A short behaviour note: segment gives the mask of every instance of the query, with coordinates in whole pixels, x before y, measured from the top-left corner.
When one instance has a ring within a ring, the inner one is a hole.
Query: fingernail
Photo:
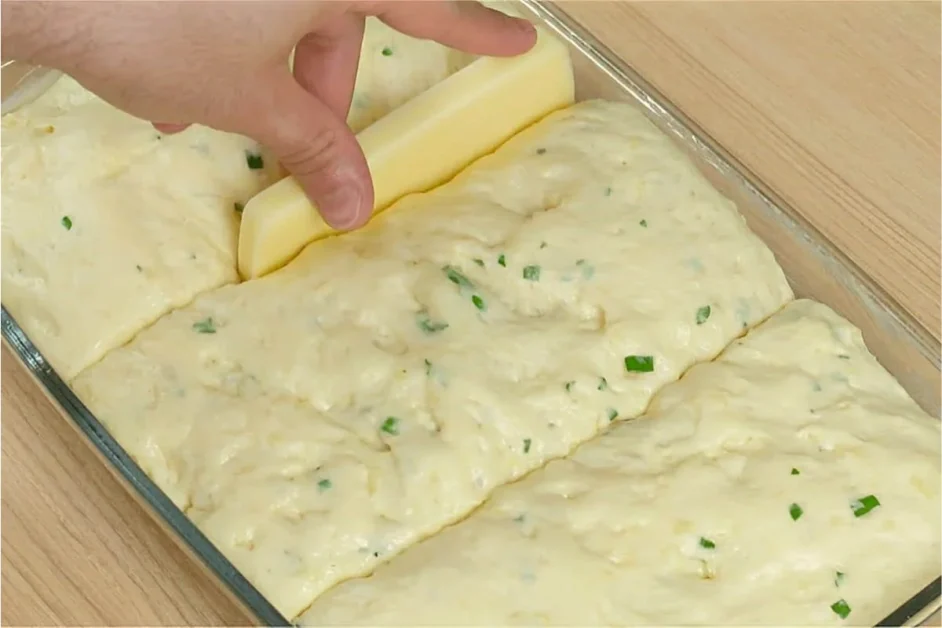
[[[362,194],[359,186],[352,183],[346,183],[338,186],[324,196],[318,204],[322,217],[333,228],[339,230],[346,230],[352,228],[360,222],[361,214],[364,210],[361,206]]]

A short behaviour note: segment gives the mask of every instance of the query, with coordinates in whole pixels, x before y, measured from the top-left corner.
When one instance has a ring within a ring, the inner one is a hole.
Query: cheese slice
[[[492,151],[514,134],[548,114],[574,102],[574,80],[567,47],[548,32],[540,29],[537,43],[529,52],[514,58],[481,58],[387,115],[358,134],[357,138],[367,158],[375,189],[374,215],[406,194],[428,190],[445,182],[474,160]],[[238,264],[240,274],[246,279],[257,278],[280,268],[292,259],[310,242],[329,236],[335,231],[324,222],[295,179],[289,176],[250,200],[244,209],[239,237]]]

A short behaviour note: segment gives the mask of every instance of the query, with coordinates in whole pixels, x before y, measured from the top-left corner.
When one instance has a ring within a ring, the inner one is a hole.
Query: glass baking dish
[[[577,100],[598,98],[629,102],[638,107],[685,152],[719,191],[736,203],[749,224],[774,252],[797,295],[822,301],[860,327],[870,349],[921,406],[932,416],[940,417],[940,343],[813,226],[703,132],[636,73],[556,6],[536,0],[519,0],[523,12],[556,33],[569,44],[575,69]],[[263,625],[291,625],[290,621],[281,615],[149,479],[46,362],[4,307],[2,311],[2,337],[46,393],[92,445],[111,470],[175,539],[181,547],[220,582],[233,600]],[[935,578],[877,625],[922,625],[929,619],[936,620],[942,601],[942,580]],[[27,85],[31,95],[51,84],[49,75],[40,74],[32,79],[45,85]],[[20,92],[11,96],[24,102],[29,99]],[[10,102],[4,93],[4,113]]]

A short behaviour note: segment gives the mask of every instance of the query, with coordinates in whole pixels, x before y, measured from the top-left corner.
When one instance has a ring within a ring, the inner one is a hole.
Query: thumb
[[[335,229],[346,230],[361,226],[369,220],[373,205],[373,186],[366,159],[353,133],[342,119],[338,117],[323,103],[300,86],[291,74],[279,72],[254,90],[255,107],[242,109],[248,117],[240,126],[246,129],[246,133],[267,147],[298,182],[326,222]]]

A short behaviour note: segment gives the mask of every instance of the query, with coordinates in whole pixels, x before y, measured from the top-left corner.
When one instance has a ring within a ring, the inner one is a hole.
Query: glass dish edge
[[[679,141],[694,148],[697,154],[723,175],[750,189],[776,215],[783,227],[799,233],[820,248],[851,276],[860,291],[873,301],[877,310],[890,317],[916,341],[920,352],[938,367],[940,360],[938,344],[925,328],[813,225],[792,208],[655,88],[561,9],[544,0],[511,0],[585,56],[650,116],[660,119]],[[0,327],[4,341],[57,407],[94,446],[97,453],[108,462],[109,470],[147,506],[173,534],[177,542],[221,583],[242,607],[265,626],[292,626],[173,503],[141,469],[49,365],[4,306],[0,315]],[[938,577],[875,625],[880,626],[919,625],[942,607],[942,578]],[[48,88],[57,77],[50,76],[44,88]]]

